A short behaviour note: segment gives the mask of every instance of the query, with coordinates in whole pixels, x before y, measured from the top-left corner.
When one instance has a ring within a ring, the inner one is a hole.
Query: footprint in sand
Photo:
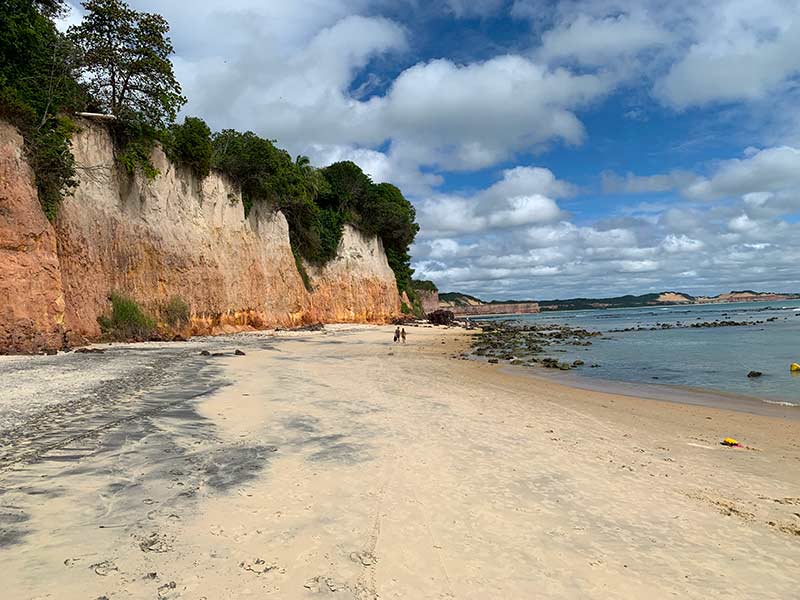
[[[321,576],[317,576],[305,582],[304,587],[314,593],[325,593],[329,592],[334,593],[341,590],[346,589],[345,585],[338,582],[329,577]]]
[[[106,576],[112,572],[118,572],[118,567],[111,561],[106,560],[98,563],[92,564],[89,568],[93,570],[96,574],[102,576]]]

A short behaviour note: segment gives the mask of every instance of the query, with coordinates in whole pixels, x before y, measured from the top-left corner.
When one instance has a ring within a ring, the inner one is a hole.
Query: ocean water
[[[511,317],[495,317],[524,324],[532,322],[560,324],[603,332],[603,337],[594,338],[590,347],[551,346],[549,355],[563,361],[584,360],[587,366],[576,371],[580,376],[615,381],[689,387],[744,395],[772,402],[800,405],[800,376],[789,372],[791,362],[800,362],[800,301],[765,303],[740,303],[553,312]],[[726,320],[754,322],[766,320],[777,316],[775,321],[744,326],[704,328],[688,328],[612,333],[611,330],[639,327],[653,327],[660,323],[683,324],[704,321]],[[763,377],[747,379],[750,370],[762,371]],[[592,363],[599,364],[599,368],[587,368]]]

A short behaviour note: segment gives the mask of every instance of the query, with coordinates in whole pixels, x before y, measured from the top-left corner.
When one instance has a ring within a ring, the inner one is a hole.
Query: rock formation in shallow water
[[[173,296],[181,297],[191,308],[191,333],[211,333],[319,322],[384,322],[399,314],[399,301],[395,282],[380,241],[347,225],[335,259],[322,268],[308,267],[313,290],[307,291],[297,270],[289,243],[288,226],[283,214],[256,208],[245,218],[239,191],[225,177],[214,173],[202,180],[170,162],[159,148],[154,151],[153,162],[160,174],[152,183],[139,176],[131,177],[115,165],[111,138],[103,126],[83,120],[72,144],[80,183],[73,196],[64,199],[54,228],[41,213],[29,170],[22,157],[22,141],[17,132],[3,123],[0,129],[0,250],[2,257],[0,264],[0,351],[25,352],[61,347],[64,332],[70,340],[93,339],[100,334],[97,318],[108,310],[108,294],[114,290],[131,296],[153,315]]]

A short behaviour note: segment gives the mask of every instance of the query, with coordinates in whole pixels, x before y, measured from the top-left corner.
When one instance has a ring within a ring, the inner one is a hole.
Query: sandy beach
[[[264,332],[170,344],[114,345],[101,354],[0,358],[0,550],[4,599],[253,598],[430,599],[625,598],[797,598],[800,566],[800,421],[785,411],[762,415],[578,389],[516,369],[455,358],[469,343],[469,331],[410,327],[407,346],[392,344],[392,327],[329,326],[324,332]],[[718,441],[730,435],[748,448],[725,448]]]

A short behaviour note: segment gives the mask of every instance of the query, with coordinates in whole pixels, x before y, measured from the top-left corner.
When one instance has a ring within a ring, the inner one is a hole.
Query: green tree
[[[18,128],[24,138],[27,157],[35,175],[39,198],[45,213],[51,220],[55,217],[61,197],[69,192],[76,184],[73,158],[70,149],[70,141],[74,127],[67,114],[83,107],[85,100],[83,92],[76,80],[76,52],[69,40],[57,31],[50,18],[63,10],[63,3],[56,0],[37,1],[23,0],[0,0],[0,116],[8,120]]]
[[[82,3],[86,13],[82,22],[68,30],[68,36],[82,53],[81,60],[85,83],[98,108],[126,121],[138,121],[159,131],[176,119],[177,112],[186,101],[176,78],[169,58],[174,49],[168,36],[168,22],[161,15],[136,11],[120,0],[88,0]]]
[[[34,0],[31,2],[45,17],[52,18],[64,15],[68,10],[65,0]]]
[[[369,197],[364,207],[364,214],[368,216],[361,221],[367,231],[381,237],[385,245],[399,250],[408,248],[413,242],[419,229],[415,221],[416,217],[415,209],[396,186],[388,183],[373,185]]]
[[[329,185],[329,189],[324,193],[320,195],[319,203],[322,208],[332,208],[344,212],[352,211],[363,215],[363,211],[369,199],[373,184],[369,176],[364,173],[359,166],[350,161],[341,161],[333,164],[321,170]]]
[[[309,172],[314,169],[310,161],[309,157],[304,155],[297,155],[295,160],[295,164],[298,168],[304,172]]]
[[[202,178],[208,175],[211,169],[213,149],[210,129],[203,119],[195,117],[185,117],[183,124],[174,124],[169,128],[164,140],[166,149],[171,158],[177,162],[192,169],[197,176]]]

